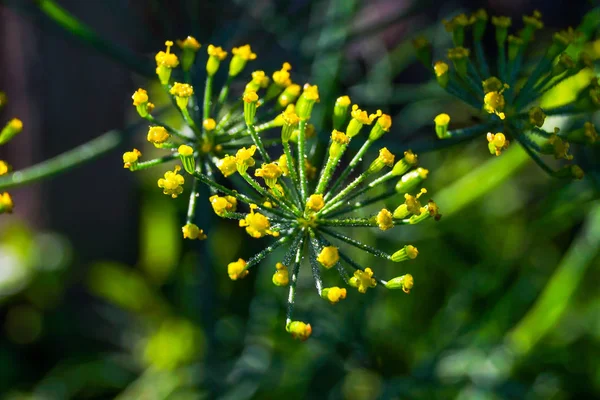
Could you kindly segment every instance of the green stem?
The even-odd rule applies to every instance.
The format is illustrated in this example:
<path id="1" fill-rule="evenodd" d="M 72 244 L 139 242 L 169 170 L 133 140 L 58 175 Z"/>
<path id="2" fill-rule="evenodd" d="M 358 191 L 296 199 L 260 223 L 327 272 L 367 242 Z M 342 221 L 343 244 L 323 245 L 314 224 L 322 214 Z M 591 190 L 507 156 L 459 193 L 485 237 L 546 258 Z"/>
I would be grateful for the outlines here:
<path id="1" fill-rule="evenodd" d="M 294 263 L 292 269 L 292 273 L 290 279 L 290 286 L 288 298 L 288 307 L 286 315 L 286 327 L 291 321 L 292 323 L 292 318 L 295 300 L 296 288 L 301 263 L 302 259 L 302 252 L 304 244 L 304 235 L 300 234 L 299 237 L 297 247 L 294 258 Z"/>
<path id="2" fill-rule="evenodd" d="M 120 145 L 123 139 L 123 132 L 112 130 L 82 145 L 76 147 L 55 157 L 22 170 L 16 171 L 6 176 L 0 177 L 0 190 L 21 186 L 30 183 L 59 174 L 79 165 L 91 160 L 116 148 Z"/>
<path id="3" fill-rule="evenodd" d="M 305 204 L 308 194 L 308 180 L 306 172 L 305 164 L 306 152 L 306 124 L 307 124 L 306 120 L 301 120 L 299 123 L 298 148 L 298 168 L 299 172 L 300 188 L 301 198 L 302 204 Z"/>
<path id="4" fill-rule="evenodd" d="M 187 108 L 183 108 L 182 110 L 181 108 L 181 113 L 185 121 L 193 130 L 196 134 L 197 137 L 200 138 L 202 134 L 202 132 L 196 124 L 192 117 L 191 116 L 188 109 Z"/>
<path id="5" fill-rule="evenodd" d="M 329 197 L 337 191 L 339 187 L 340 187 L 362 159 L 367 150 L 369 149 L 373 142 L 369 139 L 367 139 L 359 150 L 333 185 L 326 198 Z"/>
<path id="6" fill-rule="evenodd" d="M 188 206 L 187 217 L 186 221 L 188 224 L 192 223 L 194 218 L 197 204 L 198 195 L 198 181 L 197 179 L 193 179 L 191 191 L 190 193 Z"/>
<path id="7" fill-rule="evenodd" d="M 130 171 L 137 171 L 147 169 L 173 160 L 179 157 L 178 153 L 174 152 L 174 153 L 163 157 L 151 160 L 136 163 L 130 167 Z"/>
<path id="8" fill-rule="evenodd" d="M 144 118 L 148 121 L 156 125 L 164 127 L 170 134 L 178 137 L 183 140 L 187 142 L 195 140 L 194 139 L 194 138 L 188 136 L 174 128 L 155 118 L 151 115 L 149 114 Z"/>
<path id="9" fill-rule="evenodd" d="M 327 235 L 331 236 L 337 239 L 353 246 L 359 249 L 367 252 L 378 257 L 382 258 L 390 260 L 392 256 L 380 250 L 360 242 L 335 231 L 331 230 L 327 228 L 320 227 L 319 230 Z"/>
<path id="10" fill-rule="evenodd" d="M 210 110 L 211 106 L 212 90 L 213 76 L 209 75 L 206 79 L 204 95 L 203 104 L 203 122 L 210 118 Z M 211 144 L 213 140 L 214 131 L 207 133 L 208 139 Z M 205 134 L 207 132 L 204 130 Z"/>
<path id="11" fill-rule="evenodd" d="M 219 108 L 224 104 L 227 99 L 230 85 L 233 79 L 233 77 L 229 76 L 228 77 L 219 95 L 218 102 L 218 106 Z"/>
<path id="12" fill-rule="evenodd" d="M 253 178 L 249 176 L 247 172 L 246 173 L 240 174 L 244 180 L 262 196 L 268 198 L 283 209 L 292 214 L 299 216 L 300 214 L 299 210 L 291 203 L 286 200 L 284 196 L 278 198 L 258 184 Z"/>
<path id="13" fill-rule="evenodd" d="M 327 161 L 324 170 L 320 176 L 315 193 L 320 194 L 324 192 L 332 176 L 336 166 L 337 166 L 342 155 L 348 146 L 344 144 L 340 146 L 340 150 L 337 154 L 332 156 L 328 150 Z M 323 199 L 327 200 L 329 193 Z"/>
<path id="14" fill-rule="evenodd" d="M 254 125 L 248 123 L 247 127 L 248 131 L 262 158 L 265 163 L 270 163 L 271 161 L 269 154 L 267 153 L 263 143 L 258 134 L 256 130 Z"/>
<path id="15" fill-rule="evenodd" d="M 322 216 L 328 215 L 330 217 L 341 215 L 364 207 L 368 205 L 372 204 L 378 201 L 383 200 L 398 194 L 394 188 L 393 188 L 388 191 L 381 194 L 365 200 L 354 203 L 354 204 L 334 212 L 329 215 L 329 212 L 325 212 Z"/>

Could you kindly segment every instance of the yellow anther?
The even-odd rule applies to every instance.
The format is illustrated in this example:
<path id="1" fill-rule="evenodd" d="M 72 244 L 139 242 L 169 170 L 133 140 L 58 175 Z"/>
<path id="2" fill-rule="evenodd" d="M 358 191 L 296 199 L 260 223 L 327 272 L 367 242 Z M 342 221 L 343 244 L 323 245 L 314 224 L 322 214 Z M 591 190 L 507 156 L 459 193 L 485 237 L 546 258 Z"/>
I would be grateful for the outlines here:
<path id="1" fill-rule="evenodd" d="M 183 98 L 187 98 L 191 97 L 194 93 L 193 87 L 189 84 L 176 82 L 171 88 L 169 93 L 175 96 Z"/>
<path id="2" fill-rule="evenodd" d="M 164 178 L 160 178 L 158 181 L 158 187 L 162 188 L 164 194 L 169 195 L 173 198 L 175 198 L 183 192 L 184 177 L 177 172 L 181 170 L 180 165 L 176 165 L 173 171 L 168 171 L 164 174 Z"/>
<path id="3" fill-rule="evenodd" d="M 286 330 L 291 334 L 294 339 L 298 339 L 303 341 L 307 339 L 311 335 L 312 331 L 311 325 L 300 321 L 292 321 L 286 325 Z"/>
<path id="4" fill-rule="evenodd" d="M 354 276 L 350 278 L 349 283 L 352 286 L 357 288 L 360 293 L 366 293 L 368 288 L 374 288 L 377 284 L 376 280 L 373 277 L 373 272 L 370 268 L 366 268 L 364 271 L 358 270 L 354 272 Z"/>
<path id="5" fill-rule="evenodd" d="M 160 126 L 153 126 L 155 127 L 150 127 L 147 136 L 147 140 L 155 145 L 161 144 L 167 141 L 170 136 L 168 132 L 164 127 Z"/>
<path id="6" fill-rule="evenodd" d="M 140 88 L 132 95 L 133 105 L 136 106 L 136 107 L 140 105 L 148 102 L 149 98 L 146 90 Z"/>
<path id="7" fill-rule="evenodd" d="M 384 231 L 393 228 L 394 226 L 392 213 L 388 210 L 384 208 L 377 214 L 376 221 L 380 230 Z"/>
<path id="8" fill-rule="evenodd" d="M 220 216 L 224 216 L 226 212 L 235 212 L 237 207 L 237 201 L 235 197 L 231 196 L 222 196 L 214 195 L 209 198 L 212 207 L 215 213 Z"/>
<path id="9" fill-rule="evenodd" d="M 278 262 L 276 265 L 276 270 L 274 274 L 273 273 L 272 282 L 277 286 L 287 286 L 289 283 L 289 273 L 288 268 L 284 265 L 282 263 Z"/>
<path id="10" fill-rule="evenodd" d="M 182 40 L 177 40 L 177 43 L 179 47 L 185 50 L 190 50 L 196 52 L 200 49 L 201 45 L 195 38 L 191 36 L 187 36 L 186 39 Z"/>
<path id="11" fill-rule="evenodd" d="M 210 118 L 203 120 L 203 126 L 207 131 L 211 131 L 215 129 L 216 127 L 216 122 L 214 119 Z"/>
<path id="12" fill-rule="evenodd" d="M 235 156 L 227 155 L 225 157 L 218 161 L 217 167 L 225 177 L 227 177 L 237 172 L 237 161 Z"/>
<path id="13" fill-rule="evenodd" d="M 258 206 L 255 204 L 250 205 L 250 213 L 246 215 L 245 219 L 239 221 L 239 227 L 246 227 L 246 232 L 252 237 L 256 238 L 260 238 L 264 236 L 269 235 L 276 237 L 279 236 L 279 232 L 274 231 L 270 230 L 270 222 L 268 218 L 262 214 L 258 213 L 254 211 L 257 207 Z"/>
<path id="14" fill-rule="evenodd" d="M 346 298 L 347 292 L 348 291 L 344 288 L 335 287 L 331 287 L 329 288 L 325 288 L 322 290 L 321 297 L 327 300 L 332 304 L 337 303 L 341 300 Z"/>
<path id="15" fill-rule="evenodd" d="M 203 230 L 198 227 L 197 225 L 190 223 L 189 223 L 182 227 L 182 231 L 184 239 L 188 239 L 195 240 L 193 239 L 203 240 L 207 238 L 207 237 Z"/>
<path id="16" fill-rule="evenodd" d="M 246 261 L 239 257 L 238 261 L 229 263 L 227 268 L 230 279 L 233 280 L 241 279 L 248 275 L 249 271 L 244 269 L 247 265 Z"/>
<path id="17" fill-rule="evenodd" d="M 331 246 L 327 246 L 322 249 L 317 257 L 317 261 L 327 269 L 331 268 L 339 262 L 339 255 L 337 247 Z"/>
<path id="18" fill-rule="evenodd" d="M 275 84 L 281 87 L 289 87 L 292 83 L 289 72 L 292 68 L 289 63 L 286 62 L 282 65 L 282 69 L 273 73 L 272 77 Z"/>
<path id="19" fill-rule="evenodd" d="M 325 204 L 324 199 L 322 194 L 312 194 L 308 199 L 306 203 L 306 208 L 311 211 L 317 212 L 323 208 Z"/>
<path id="20" fill-rule="evenodd" d="M 13 200 L 8 192 L 3 192 L 5 193 L 0 194 L 0 214 L 5 213 L 12 213 L 14 206 Z"/>
<path id="21" fill-rule="evenodd" d="M 129 152 L 125 152 L 123 155 L 124 168 L 130 168 L 133 164 L 137 163 L 138 159 L 142 156 L 142 154 L 139 150 L 134 148 L 133 150 Z M 0 175 L 2 175 L 1 172 Z"/>
<path id="22" fill-rule="evenodd" d="M 487 137 L 488 143 L 488 147 L 492 155 L 499 156 L 503 150 L 507 148 L 510 142 L 506 138 L 506 136 L 502 133 L 498 133 L 494 134 L 488 131 Z"/>

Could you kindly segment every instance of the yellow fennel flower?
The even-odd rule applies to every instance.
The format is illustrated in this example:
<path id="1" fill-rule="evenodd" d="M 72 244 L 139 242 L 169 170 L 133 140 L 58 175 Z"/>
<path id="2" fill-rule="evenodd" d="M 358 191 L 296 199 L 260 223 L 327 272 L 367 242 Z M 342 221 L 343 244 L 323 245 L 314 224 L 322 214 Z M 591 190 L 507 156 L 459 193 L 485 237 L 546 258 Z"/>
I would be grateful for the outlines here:
<path id="1" fill-rule="evenodd" d="M 249 271 L 248 271 L 244 269 L 246 265 L 246 261 L 239 257 L 238 261 L 234 262 L 228 264 L 228 274 L 231 280 L 235 280 L 243 278 L 248 275 Z"/>
<path id="2" fill-rule="evenodd" d="M 130 168 L 133 164 L 137 163 L 138 160 L 142 155 L 140 151 L 134 148 L 133 150 L 129 152 L 125 152 L 123 155 L 124 168 Z"/>
<path id="3" fill-rule="evenodd" d="M 150 127 L 147 135 L 147 140 L 155 145 L 161 144 L 167 141 L 170 136 L 168 132 L 164 127 L 160 126 L 154 126 Z"/>
<path id="4" fill-rule="evenodd" d="M 182 227 L 182 230 L 184 239 L 194 239 L 203 240 L 207 238 L 207 237 L 202 229 L 198 229 L 200 228 L 196 225 L 191 223 L 189 223 Z"/>
<path id="5" fill-rule="evenodd" d="M 364 271 L 358 270 L 354 272 L 354 276 L 350 278 L 349 283 L 352 286 L 357 288 L 360 293 L 366 293 L 368 288 L 374 288 L 377 284 L 376 280 L 373 277 L 373 272 L 370 268 L 366 268 Z"/>
<path id="6" fill-rule="evenodd" d="M 220 216 L 224 216 L 226 212 L 235 212 L 237 207 L 237 201 L 235 197 L 231 196 L 224 196 L 212 195 L 209 199 L 215 213 Z"/>
<path id="7" fill-rule="evenodd" d="M 164 178 L 160 178 L 158 181 L 158 187 L 162 188 L 164 194 L 169 195 L 173 198 L 177 198 L 177 196 L 183 192 L 184 177 L 177 172 L 181 170 L 180 165 L 176 165 L 173 171 L 168 171 L 164 174 Z"/>
<path id="8" fill-rule="evenodd" d="M 317 261 L 327 269 L 331 268 L 339 262 L 339 255 L 337 247 L 331 246 L 327 246 L 322 249 L 317 258 Z"/>
<path id="9" fill-rule="evenodd" d="M 276 237 L 279 236 L 279 232 L 274 231 L 270 230 L 270 222 L 268 218 L 262 214 L 258 213 L 254 211 L 258 207 L 255 203 L 250 206 L 250 213 L 246 215 L 245 219 L 239 221 L 239 227 L 246 227 L 246 231 L 251 237 L 256 238 L 260 238 L 269 235 Z"/>

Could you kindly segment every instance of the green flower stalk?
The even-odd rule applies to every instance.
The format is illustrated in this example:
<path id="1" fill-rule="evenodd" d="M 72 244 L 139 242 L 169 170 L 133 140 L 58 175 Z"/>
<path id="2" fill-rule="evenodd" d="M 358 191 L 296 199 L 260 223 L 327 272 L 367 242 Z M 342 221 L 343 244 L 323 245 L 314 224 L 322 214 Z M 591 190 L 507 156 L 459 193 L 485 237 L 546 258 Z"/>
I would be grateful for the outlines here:
<path id="1" fill-rule="evenodd" d="M 571 142 L 586 145 L 595 144 L 597 136 L 593 123 L 584 121 L 600 108 L 600 87 L 597 78 L 592 79 L 574 101 L 559 107 L 540 109 L 540 100 L 546 93 L 557 85 L 585 70 L 593 70 L 593 63 L 589 55 L 579 49 L 582 43 L 590 32 L 590 18 L 586 17 L 578 30 L 569 29 L 554 34 L 552 41 L 541 58 L 531 63 L 536 66 L 531 70 L 524 68 L 528 47 L 534 39 L 534 33 L 544 27 L 539 11 L 523 18 L 523 28 L 517 36 L 508 33 L 513 21 L 507 17 L 492 17 L 491 22 L 495 29 L 497 50 L 495 66 L 488 62 L 482 43 L 483 35 L 487 27 L 488 15 L 483 9 L 470 16 L 460 14 L 449 21 L 445 21 L 446 29 L 452 34 L 455 47 L 448 50 L 448 57 L 453 63 L 453 71 L 445 61 L 436 61 L 433 65 L 428 64 L 441 87 L 451 94 L 479 111 L 480 125 L 462 129 L 449 129 L 450 116 L 443 112 L 434 119 L 436 135 L 441 139 L 451 138 L 485 136 L 490 154 L 498 156 L 514 141 L 519 142 L 533 159 L 547 172 L 554 176 L 582 179 L 584 173 L 579 166 L 570 163 L 574 157 L 569 153 Z M 562 132 L 557 129 L 545 130 L 546 115 L 563 115 L 575 117 L 573 131 Z M 547 154 L 553 155 L 555 159 L 566 161 L 565 165 L 557 170 L 550 167 L 540 156 Z M 416 49 L 419 59 L 423 59 L 422 54 L 424 47 L 422 39 Z M 467 29 L 472 31 L 471 49 L 467 47 Z"/>

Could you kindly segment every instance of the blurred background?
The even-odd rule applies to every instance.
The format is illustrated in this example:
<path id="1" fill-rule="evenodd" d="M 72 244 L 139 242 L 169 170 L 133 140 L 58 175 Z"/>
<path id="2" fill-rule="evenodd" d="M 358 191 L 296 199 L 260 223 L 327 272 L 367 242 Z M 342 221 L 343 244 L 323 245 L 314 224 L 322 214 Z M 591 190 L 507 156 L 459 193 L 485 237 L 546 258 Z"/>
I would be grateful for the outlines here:
<path id="1" fill-rule="evenodd" d="M 551 179 L 516 146 L 498 158 L 490 158 L 486 142 L 478 140 L 434 151 L 433 116 L 449 111 L 459 124 L 469 125 L 470 117 L 461 105 L 441 91 L 414 57 L 410 40 L 424 34 L 434 42 L 434 58 L 441 57 L 450 40 L 440 21 L 459 12 L 485 7 L 490 15 L 510 15 L 515 21 L 539 8 L 547 28 L 537 35 L 540 41 L 550 38 L 551 31 L 577 25 L 594 4 L 590 1 L 489 0 L 485 1 L 382 0 L 214 1 L 186 0 L 56 0 L 59 4 L 130 57 L 125 62 L 68 34 L 37 9 L 34 0 L 0 0 L 0 87 L 10 99 L 0 115 L 2 123 L 15 116 L 25 121 L 24 133 L 0 150 L 0 157 L 18 170 L 62 153 L 112 129 L 122 129 L 137 121 L 130 93 L 153 82 L 153 53 L 163 48 L 163 41 L 193 35 L 204 45 L 212 42 L 225 48 L 250 43 L 258 58 L 249 69 L 277 70 L 285 60 L 293 64 L 293 81 L 317 83 L 322 97 L 313 119 L 325 139 L 330 128 L 329 105 L 343 93 L 369 110 L 381 109 L 393 116 L 393 127 L 384 144 L 394 152 L 413 147 L 431 173 L 425 186 L 442 209 L 442 221 L 399 229 L 392 234 L 358 230 L 351 235 L 388 252 L 408 242 L 417 246 L 421 255 L 409 264 L 376 266 L 383 277 L 411 273 L 417 282 L 410 295 L 378 289 L 359 296 L 353 291 L 342 303 L 331 306 L 317 296 L 308 276 L 300 276 L 297 318 L 312 323 L 313 335 L 304 343 L 294 341 L 284 329 L 287 290 L 271 285 L 275 255 L 241 281 L 230 282 L 225 267 L 235 256 L 246 258 L 260 249 L 234 223 L 204 215 L 201 226 L 210 233 L 206 242 L 182 241 L 180 231 L 187 207 L 186 197 L 173 201 L 155 187 L 163 168 L 132 173 L 122 168 L 121 154 L 135 145 L 144 152 L 144 128 L 133 130 L 115 150 L 53 179 L 10 190 L 16 206 L 14 214 L 0 216 L 0 398 L 5 399 L 379 399 L 505 399 L 549 399 L 600 398 L 600 297 L 598 293 L 600 229 L 598 151 L 573 150 L 588 176 L 580 182 Z M 367 267 L 377 260 L 357 252 L 356 260 Z M 403 200 L 395 198 L 385 203 L 391 208 Z"/>

